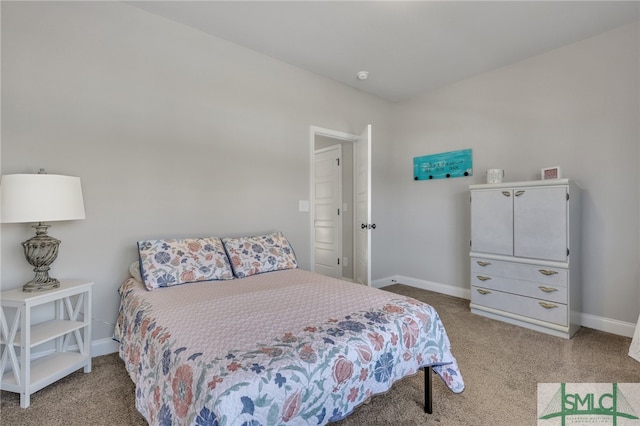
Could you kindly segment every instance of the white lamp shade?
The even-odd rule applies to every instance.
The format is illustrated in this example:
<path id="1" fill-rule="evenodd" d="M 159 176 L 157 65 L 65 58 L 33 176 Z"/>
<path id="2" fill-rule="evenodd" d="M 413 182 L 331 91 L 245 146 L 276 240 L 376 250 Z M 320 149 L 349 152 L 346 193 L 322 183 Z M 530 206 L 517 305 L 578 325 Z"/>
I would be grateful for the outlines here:
<path id="1" fill-rule="evenodd" d="M 55 221 L 85 219 L 85 213 L 80 178 L 68 176 L 45 174 L 14 174 L 2 176 L 0 183 L 0 222 L 7 223 L 45 222 Z"/>

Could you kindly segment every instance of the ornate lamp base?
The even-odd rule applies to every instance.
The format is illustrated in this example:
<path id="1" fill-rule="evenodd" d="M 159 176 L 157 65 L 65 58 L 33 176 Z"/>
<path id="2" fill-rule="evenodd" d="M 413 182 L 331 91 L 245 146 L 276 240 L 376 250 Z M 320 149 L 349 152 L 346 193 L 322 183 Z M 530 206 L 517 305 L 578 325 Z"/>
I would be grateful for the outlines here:
<path id="1" fill-rule="evenodd" d="M 50 290 L 56 288 L 60 286 L 59 280 L 52 278 L 49 282 L 43 283 L 37 282 L 33 280 L 23 285 L 23 292 L 36 292 Z"/>
<path id="2" fill-rule="evenodd" d="M 47 229 L 49 226 L 41 222 L 37 225 L 32 225 L 36 230 L 36 235 L 23 243 L 25 256 L 28 262 L 34 267 L 35 277 L 23 286 L 23 291 L 28 292 L 36 292 L 49 290 L 60 286 L 59 280 L 49 277 L 48 273 L 50 266 L 57 257 L 60 241 L 47 235 Z"/>

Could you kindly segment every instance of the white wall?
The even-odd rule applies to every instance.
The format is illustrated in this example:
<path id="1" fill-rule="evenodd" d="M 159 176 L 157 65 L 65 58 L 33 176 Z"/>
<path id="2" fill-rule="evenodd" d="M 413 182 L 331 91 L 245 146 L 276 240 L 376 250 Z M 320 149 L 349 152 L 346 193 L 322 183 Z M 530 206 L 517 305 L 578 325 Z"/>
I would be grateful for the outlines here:
<path id="1" fill-rule="evenodd" d="M 394 147 L 391 167 L 396 197 L 394 216 L 398 224 L 396 267 L 398 274 L 459 288 L 468 288 L 469 214 L 468 184 L 485 182 L 484 172 L 489 168 L 506 169 L 506 181 L 539 179 L 541 167 L 560 166 L 564 176 L 575 180 L 583 189 L 583 231 L 582 236 L 583 282 L 583 313 L 630 323 L 636 323 L 640 309 L 638 261 L 640 257 L 638 241 L 640 215 L 638 198 L 640 182 L 638 164 L 640 139 L 639 118 L 639 29 L 636 23 L 465 81 L 394 106 Z M 473 148 L 474 177 L 416 182 L 412 180 L 412 157 L 465 148 Z"/>
<path id="2" fill-rule="evenodd" d="M 116 317 L 118 304 L 117 287 L 127 275 L 128 264 L 136 258 L 136 240 L 149 238 L 253 234 L 279 229 L 289 237 L 303 268 L 309 268 L 310 234 L 308 213 L 298 213 L 298 200 L 309 200 L 309 126 L 314 125 L 359 135 L 368 123 L 373 124 L 379 143 L 373 147 L 373 164 L 378 166 L 388 157 L 384 149 L 390 106 L 377 98 L 118 2 L 2 2 L 2 174 L 35 172 L 42 166 L 50 172 L 82 177 L 87 219 L 83 221 L 53 223 L 49 233 L 63 241 L 50 275 L 60 278 L 76 277 L 94 281 L 94 340 L 108 339 Z M 19 245 L 34 233 L 27 224 L 2 224 L 2 290 L 19 287 L 33 276 Z M 374 188 L 374 206 L 386 203 L 384 194 Z M 374 275 L 383 276 L 389 271 L 377 271 L 374 263 Z M 385 240 L 384 230 L 373 238 Z M 373 175 L 374 184 L 385 178 Z"/>
<path id="3" fill-rule="evenodd" d="M 486 168 L 506 168 L 508 180 L 536 179 L 541 167 L 558 165 L 584 188 L 584 313 L 631 323 L 637 321 L 640 299 L 638 270 L 640 194 L 638 26 L 626 27 L 448 87 L 401 104 L 392 104 L 118 2 L 2 2 L 2 120 L 1 173 L 33 173 L 43 166 L 50 172 L 82 177 L 87 214 L 85 221 L 54 223 L 49 232 L 63 241 L 51 275 L 95 280 L 94 340 L 109 339 L 116 314 L 118 303 L 116 291 L 136 253 L 135 242 L 139 239 L 177 236 L 234 235 L 281 230 L 291 239 L 302 267 L 309 267 L 310 234 L 308 213 L 298 213 L 298 201 L 309 198 L 309 125 L 360 134 L 367 123 L 373 123 L 373 222 L 373 280 L 399 274 L 460 289 L 468 289 L 469 184 L 483 182 Z M 412 157 L 465 148 L 473 148 L 475 177 L 413 182 Z M 33 276 L 19 244 L 33 234 L 27 225 L 2 224 L 2 289 L 16 288 Z"/>

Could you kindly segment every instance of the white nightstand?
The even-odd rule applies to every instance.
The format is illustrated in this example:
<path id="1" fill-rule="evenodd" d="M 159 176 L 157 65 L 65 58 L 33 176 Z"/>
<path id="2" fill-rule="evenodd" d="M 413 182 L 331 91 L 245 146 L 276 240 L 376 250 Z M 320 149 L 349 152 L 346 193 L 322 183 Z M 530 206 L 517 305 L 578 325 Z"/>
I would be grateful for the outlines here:
<path id="1" fill-rule="evenodd" d="M 91 372 L 91 302 L 92 282 L 76 280 L 61 280 L 60 287 L 52 290 L 33 293 L 23 292 L 21 288 L 2 292 L 0 296 L 0 344 L 1 348 L 0 369 L 0 389 L 21 394 L 20 404 L 23 409 L 30 405 L 30 395 L 54 382 L 83 367 L 85 373 Z M 55 318 L 33 325 L 32 308 L 49 303 L 55 304 Z M 31 359 L 32 350 L 37 346 L 55 340 L 55 349 L 48 351 L 47 355 L 34 360 Z M 72 335 L 75 339 L 76 346 L 71 346 Z"/>

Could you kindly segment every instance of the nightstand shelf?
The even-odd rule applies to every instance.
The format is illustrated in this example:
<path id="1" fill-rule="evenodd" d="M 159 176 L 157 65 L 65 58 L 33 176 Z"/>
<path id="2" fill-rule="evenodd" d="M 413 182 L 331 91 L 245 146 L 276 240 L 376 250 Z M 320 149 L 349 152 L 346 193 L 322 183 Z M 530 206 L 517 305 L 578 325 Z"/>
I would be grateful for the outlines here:
<path id="1" fill-rule="evenodd" d="M 85 326 L 84 322 L 64 320 L 52 320 L 50 321 L 41 323 L 31 327 L 31 340 L 30 347 L 34 347 L 77 330 L 79 330 Z M 21 346 L 21 335 L 17 334 L 13 343 L 13 346 Z M 0 344 L 5 344 L 4 339 L 0 339 Z"/>
<path id="2" fill-rule="evenodd" d="M 59 352 L 55 352 L 46 356 L 31 361 L 30 370 L 30 377 L 29 390 L 33 393 L 79 369 L 86 365 L 86 357 L 82 354 L 75 352 L 69 352 L 63 353 Z M 12 392 L 21 393 L 21 388 L 16 382 L 13 372 L 10 371 L 5 373 L 2 379 L 2 389 Z"/>
<path id="3" fill-rule="evenodd" d="M 59 288 L 35 293 L 26 293 L 19 289 L 2 292 L 0 299 L 1 308 L 0 325 L 0 344 L 2 348 L 0 362 L 0 389 L 21 394 L 20 403 L 24 409 L 30 405 L 30 395 L 56 381 L 81 368 L 87 373 L 91 371 L 91 356 L 90 352 L 91 334 L 91 292 L 93 283 L 75 280 L 62 280 Z M 52 303 L 55 308 L 55 317 L 33 325 L 33 308 Z M 36 359 L 32 359 L 32 349 L 49 342 L 54 342 L 54 349 L 42 348 L 42 352 L 47 354 Z"/>

